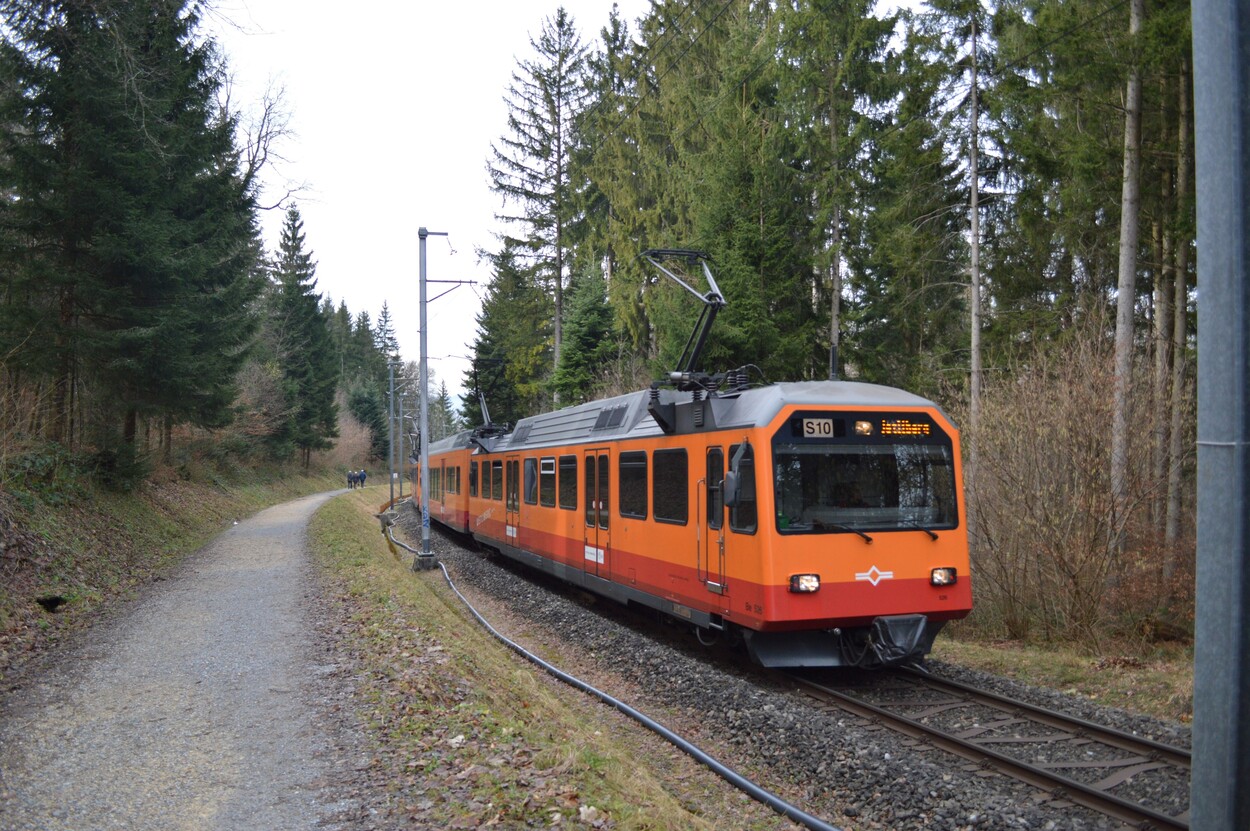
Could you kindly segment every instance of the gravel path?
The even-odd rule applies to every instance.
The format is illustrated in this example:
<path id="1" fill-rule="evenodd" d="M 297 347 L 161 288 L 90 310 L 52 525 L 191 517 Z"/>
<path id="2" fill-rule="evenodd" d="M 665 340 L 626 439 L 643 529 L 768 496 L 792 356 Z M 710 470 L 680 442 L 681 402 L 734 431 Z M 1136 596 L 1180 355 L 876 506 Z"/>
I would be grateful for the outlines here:
<path id="1" fill-rule="evenodd" d="M 370 799 L 359 790 L 360 740 L 349 721 L 347 676 L 331 646 L 318 636 L 320 593 L 305 553 L 304 534 L 309 517 L 333 492 L 282 504 L 237 524 L 194 555 L 183 568 L 62 651 L 22 673 L 23 681 L 0 702 L 0 829 L 28 829 L 290 829 L 367 827 Z"/>

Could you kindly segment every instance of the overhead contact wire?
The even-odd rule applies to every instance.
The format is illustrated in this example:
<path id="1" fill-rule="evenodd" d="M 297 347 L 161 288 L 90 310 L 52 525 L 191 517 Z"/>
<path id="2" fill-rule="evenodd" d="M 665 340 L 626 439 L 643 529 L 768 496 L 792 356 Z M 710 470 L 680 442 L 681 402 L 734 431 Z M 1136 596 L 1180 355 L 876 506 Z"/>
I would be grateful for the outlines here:
<path id="1" fill-rule="evenodd" d="M 809 814 L 741 775 L 692 743 L 638 710 L 607 693 L 563 671 L 506 637 L 492 626 L 459 591 L 444 565 L 439 561 L 439 565 L 450 588 L 478 621 L 491 635 L 511 649 L 565 683 L 596 697 L 643 725 L 757 801 L 813 831 L 839 831 L 841 830 Z M 386 532 L 390 539 L 415 555 L 416 550 L 395 539 L 391 530 L 388 526 Z"/>

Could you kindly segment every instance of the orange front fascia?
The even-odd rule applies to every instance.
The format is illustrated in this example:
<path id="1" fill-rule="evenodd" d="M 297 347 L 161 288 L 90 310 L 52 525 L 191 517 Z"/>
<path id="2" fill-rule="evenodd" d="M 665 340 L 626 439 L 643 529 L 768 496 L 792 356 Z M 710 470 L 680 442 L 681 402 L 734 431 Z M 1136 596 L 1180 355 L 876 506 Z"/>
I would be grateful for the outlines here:
<path id="1" fill-rule="evenodd" d="M 770 617 L 758 628 L 776 631 L 859 626 L 868 624 L 873 618 L 885 615 L 923 614 L 936 621 L 959 619 L 965 617 L 971 609 L 971 584 L 967 576 L 961 576 L 956 584 L 940 588 L 931 586 L 927 579 L 898 579 L 881 582 L 874 586 L 864 580 L 851 583 L 824 583 L 819 591 L 809 594 L 791 593 L 787 586 L 770 586 L 762 594 Z"/>

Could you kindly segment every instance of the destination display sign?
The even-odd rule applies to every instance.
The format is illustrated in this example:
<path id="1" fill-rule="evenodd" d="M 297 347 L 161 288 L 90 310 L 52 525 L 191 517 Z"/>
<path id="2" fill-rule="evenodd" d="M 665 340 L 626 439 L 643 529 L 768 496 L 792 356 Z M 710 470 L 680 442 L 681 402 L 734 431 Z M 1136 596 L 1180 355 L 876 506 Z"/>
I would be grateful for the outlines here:
<path id="1" fill-rule="evenodd" d="M 943 432 L 926 413 L 872 412 L 827 412 L 799 411 L 788 420 L 788 428 L 783 428 L 791 439 L 812 442 L 851 439 L 872 444 L 897 442 L 901 440 L 921 441 L 945 437 Z"/>

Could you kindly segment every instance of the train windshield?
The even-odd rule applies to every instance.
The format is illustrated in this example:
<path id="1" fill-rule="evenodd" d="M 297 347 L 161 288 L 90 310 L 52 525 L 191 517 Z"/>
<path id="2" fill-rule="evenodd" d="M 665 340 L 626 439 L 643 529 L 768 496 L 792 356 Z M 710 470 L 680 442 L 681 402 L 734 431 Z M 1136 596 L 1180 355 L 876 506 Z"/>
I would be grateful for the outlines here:
<path id="1" fill-rule="evenodd" d="M 825 413 L 820 418 L 799 416 L 773 438 L 773 458 L 778 530 L 783 533 L 830 533 L 954 529 L 958 521 L 952 446 L 945 434 L 926 417 L 909 414 L 905 430 L 876 413 L 869 418 L 836 419 L 846 425 L 825 425 L 832 420 Z"/>

